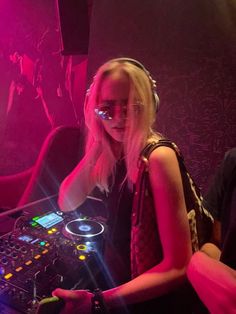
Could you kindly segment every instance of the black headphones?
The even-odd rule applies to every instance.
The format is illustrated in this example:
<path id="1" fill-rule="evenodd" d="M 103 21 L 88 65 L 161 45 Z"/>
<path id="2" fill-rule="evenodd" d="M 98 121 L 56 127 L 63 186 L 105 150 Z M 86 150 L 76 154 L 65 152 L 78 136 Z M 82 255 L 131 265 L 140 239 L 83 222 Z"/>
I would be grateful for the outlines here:
<path id="1" fill-rule="evenodd" d="M 159 97 L 156 91 L 156 82 L 152 77 L 150 73 L 145 67 L 143 64 L 136 60 L 131 58 L 124 57 L 122 58 L 123 57 L 119 58 L 113 59 L 114 61 L 121 62 L 127 62 L 132 64 L 144 71 L 144 72 L 147 76 L 150 82 L 153 97 L 153 101 L 155 108 L 156 112 L 158 111 L 160 106 L 160 102 Z"/>

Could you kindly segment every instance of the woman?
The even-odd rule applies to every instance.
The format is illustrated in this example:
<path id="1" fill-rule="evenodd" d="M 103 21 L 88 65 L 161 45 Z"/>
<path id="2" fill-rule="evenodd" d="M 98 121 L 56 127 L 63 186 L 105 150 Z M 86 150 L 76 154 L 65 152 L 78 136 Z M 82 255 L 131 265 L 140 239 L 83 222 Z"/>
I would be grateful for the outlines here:
<path id="1" fill-rule="evenodd" d="M 155 83 L 146 69 L 138 61 L 127 58 L 112 59 L 100 67 L 97 72 L 85 103 L 85 121 L 88 128 L 88 135 L 85 156 L 61 185 L 59 196 L 59 205 L 63 212 L 75 210 L 96 187 L 106 194 L 114 208 L 110 207 L 111 214 L 108 223 L 110 234 L 105 254 L 106 265 L 112 275 L 117 286 L 106 290 L 96 295 L 94 303 L 93 293 L 84 290 L 70 291 L 56 289 L 52 294 L 66 301 L 64 313 L 91 313 L 91 300 L 98 313 L 104 302 L 106 309 L 113 313 L 119 308 L 129 314 L 129 304 L 139 304 L 131 313 L 144 313 L 142 306 L 152 299 L 145 311 L 149 313 L 184 313 L 184 304 L 181 312 L 175 305 L 171 306 L 170 293 L 180 287 L 185 279 L 185 270 L 191 256 L 191 240 L 184 194 L 180 170 L 175 151 L 171 147 L 161 146 L 155 149 L 150 153 L 149 160 L 145 159 L 148 164 L 148 193 L 145 200 L 145 204 L 149 203 L 152 213 L 145 216 L 153 226 L 150 241 L 143 246 L 150 248 L 143 263 L 135 265 L 135 259 L 139 257 L 139 253 L 133 252 L 140 243 L 134 243 L 139 224 L 135 218 L 134 208 L 137 203 L 137 183 L 141 162 L 140 155 L 147 144 L 160 142 L 162 136 L 152 129 L 158 105 L 158 97 L 155 91 Z M 159 257 L 154 261 L 149 262 L 150 256 L 157 247 Z M 131 271 L 126 262 L 131 258 Z M 136 200 L 133 198 L 136 186 Z M 146 225 L 147 233 L 150 226 Z"/>

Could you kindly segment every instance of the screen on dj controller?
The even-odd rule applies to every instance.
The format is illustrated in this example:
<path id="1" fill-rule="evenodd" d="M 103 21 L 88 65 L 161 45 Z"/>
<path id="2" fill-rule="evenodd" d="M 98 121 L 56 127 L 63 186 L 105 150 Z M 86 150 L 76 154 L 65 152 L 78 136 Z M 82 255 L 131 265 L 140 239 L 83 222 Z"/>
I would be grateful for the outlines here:
<path id="1" fill-rule="evenodd" d="M 50 212 L 50 213 L 43 215 L 45 216 L 38 217 L 34 217 L 33 220 L 41 226 L 46 229 L 50 228 L 55 225 L 64 220 L 63 219 L 63 218 L 57 214 L 53 212 Z"/>

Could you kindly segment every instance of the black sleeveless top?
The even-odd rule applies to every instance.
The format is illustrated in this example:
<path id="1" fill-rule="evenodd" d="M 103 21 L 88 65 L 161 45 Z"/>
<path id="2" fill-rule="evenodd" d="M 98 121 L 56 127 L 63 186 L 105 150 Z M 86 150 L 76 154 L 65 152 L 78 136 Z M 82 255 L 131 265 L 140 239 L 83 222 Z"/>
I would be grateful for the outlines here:
<path id="1" fill-rule="evenodd" d="M 105 274 L 105 283 L 103 282 L 104 288 L 108 289 L 124 283 L 131 279 L 130 262 L 131 214 L 132 209 L 133 193 L 129 187 L 128 188 L 127 180 L 124 181 L 126 173 L 126 168 L 124 158 L 116 163 L 116 170 L 115 181 L 109 194 L 104 198 L 104 202 L 107 209 L 107 231 L 105 237 L 104 268 Z"/>

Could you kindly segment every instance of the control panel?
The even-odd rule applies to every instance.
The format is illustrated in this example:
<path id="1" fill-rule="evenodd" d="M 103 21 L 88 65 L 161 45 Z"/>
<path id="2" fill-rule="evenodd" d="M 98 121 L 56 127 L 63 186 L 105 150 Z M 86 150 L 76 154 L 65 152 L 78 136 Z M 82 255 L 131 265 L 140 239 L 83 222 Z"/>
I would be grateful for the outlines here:
<path id="1" fill-rule="evenodd" d="M 14 314 L 17 313 L 34 313 L 40 300 L 51 295 L 51 293 L 56 287 L 60 287 L 68 289 L 78 288 L 79 289 L 87 289 L 91 287 L 99 267 L 96 266 L 96 256 L 102 254 L 104 240 L 105 224 L 96 219 L 83 216 L 77 213 L 67 214 L 55 210 L 51 210 L 39 215 L 23 215 L 16 220 L 15 228 L 11 232 L 0 237 L 0 313 Z"/>

